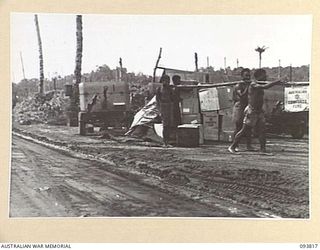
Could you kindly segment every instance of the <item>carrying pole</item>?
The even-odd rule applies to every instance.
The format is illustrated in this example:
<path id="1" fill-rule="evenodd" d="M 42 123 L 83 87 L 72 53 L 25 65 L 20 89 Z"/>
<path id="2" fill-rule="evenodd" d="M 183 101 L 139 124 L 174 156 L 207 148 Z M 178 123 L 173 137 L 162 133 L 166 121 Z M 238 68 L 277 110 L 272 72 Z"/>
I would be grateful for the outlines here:
<path id="1" fill-rule="evenodd" d="M 158 56 L 155 67 L 153 73 L 153 82 L 155 82 L 156 76 L 156 70 L 157 70 L 160 59 L 161 58 L 162 48 L 160 47 L 159 55 Z"/>

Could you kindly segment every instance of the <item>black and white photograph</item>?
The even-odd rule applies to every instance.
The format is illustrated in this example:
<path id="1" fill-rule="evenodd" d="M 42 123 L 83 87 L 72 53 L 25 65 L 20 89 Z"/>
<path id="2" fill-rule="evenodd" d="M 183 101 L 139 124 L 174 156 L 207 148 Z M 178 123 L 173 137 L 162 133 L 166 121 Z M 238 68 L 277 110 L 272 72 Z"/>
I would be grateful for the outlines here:
<path id="1" fill-rule="evenodd" d="M 11 115 L 11 153 L 9 189 L 9 218 L 151 218 L 262 219 L 274 220 L 295 219 L 309 220 L 312 216 L 309 156 L 309 88 L 311 81 L 312 15 L 152 15 L 10 12 L 10 66 L 12 98 Z"/>

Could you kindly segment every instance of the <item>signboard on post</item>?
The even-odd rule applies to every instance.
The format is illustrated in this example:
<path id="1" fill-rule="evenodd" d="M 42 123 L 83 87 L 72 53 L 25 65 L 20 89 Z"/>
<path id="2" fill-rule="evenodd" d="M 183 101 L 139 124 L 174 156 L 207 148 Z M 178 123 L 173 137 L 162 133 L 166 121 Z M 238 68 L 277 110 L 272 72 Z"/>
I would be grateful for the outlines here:
<path id="1" fill-rule="evenodd" d="M 299 86 L 297 87 L 286 87 L 285 90 L 285 97 L 284 99 L 285 103 L 284 107 L 285 111 L 290 112 L 295 112 L 308 111 L 309 109 L 309 86 Z"/>
<path id="2" fill-rule="evenodd" d="M 200 107 L 202 112 L 211 111 L 215 111 L 227 109 L 232 107 L 232 97 L 231 92 L 232 94 L 231 88 L 227 87 L 222 87 L 214 88 L 200 89 L 199 91 Z"/>
<path id="3" fill-rule="evenodd" d="M 219 105 L 218 92 L 217 88 L 210 88 L 206 89 L 201 89 L 199 92 L 200 105 L 201 111 L 216 111 L 220 109 Z"/>

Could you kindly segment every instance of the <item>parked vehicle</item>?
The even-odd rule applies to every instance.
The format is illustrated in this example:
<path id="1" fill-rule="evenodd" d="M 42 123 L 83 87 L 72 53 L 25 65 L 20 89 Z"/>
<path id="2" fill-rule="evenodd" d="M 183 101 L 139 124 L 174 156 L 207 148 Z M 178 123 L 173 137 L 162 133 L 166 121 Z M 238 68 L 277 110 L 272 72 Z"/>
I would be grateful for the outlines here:
<path id="1" fill-rule="evenodd" d="M 266 91 L 265 92 L 265 106 L 267 126 L 267 131 L 271 133 L 275 133 L 279 134 L 283 133 L 290 134 L 294 138 L 299 139 L 303 137 L 308 132 L 309 110 L 309 83 L 291 83 L 289 84 L 276 86 Z"/>
<path id="2" fill-rule="evenodd" d="M 103 127 L 128 127 L 130 124 L 130 117 L 132 117 L 130 109 L 130 96 L 128 83 L 116 81 L 110 81 L 108 82 L 84 82 L 79 85 L 80 110 L 79 115 L 79 131 L 81 135 L 86 135 L 88 129 L 88 125 Z"/>

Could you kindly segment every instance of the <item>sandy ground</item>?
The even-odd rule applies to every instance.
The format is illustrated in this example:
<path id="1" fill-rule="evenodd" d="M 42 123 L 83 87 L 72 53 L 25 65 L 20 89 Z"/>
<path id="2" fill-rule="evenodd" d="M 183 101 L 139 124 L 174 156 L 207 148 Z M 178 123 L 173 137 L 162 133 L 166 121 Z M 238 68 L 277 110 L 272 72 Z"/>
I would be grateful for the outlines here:
<path id="1" fill-rule="evenodd" d="M 19 137 L 13 136 L 11 184 L 11 203 L 10 210 L 11 216 L 179 216 L 235 217 L 292 218 L 309 218 L 309 192 L 308 139 L 294 139 L 283 137 L 268 139 L 267 146 L 273 155 L 262 155 L 256 152 L 243 152 L 239 155 L 231 155 L 227 150 L 228 144 L 216 143 L 195 148 L 162 148 L 157 144 L 120 136 L 113 139 L 103 139 L 99 136 L 79 136 L 77 128 L 42 125 L 14 126 L 13 132 Z M 142 190 L 144 199 L 140 207 L 134 197 L 119 205 L 111 199 L 109 207 L 105 205 L 109 199 L 107 193 L 116 193 L 105 182 L 111 178 L 112 185 L 121 186 L 126 197 L 131 189 L 138 193 Z M 20 139 L 21 135 L 46 144 L 45 149 L 38 149 L 39 145 Z M 44 197 L 38 199 L 38 206 L 35 194 L 41 195 L 52 192 L 56 194 L 49 203 Z M 34 172 L 36 168 L 31 162 L 40 162 L 42 171 Z M 157 203 L 153 197 L 164 197 L 167 202 Z M 56 149 L 52 153 L 44 152 L 53 145 Z M 23 189 L 22 182 L 28 183 L 29 188 Z M 47 211 L 55 199 L 59 202 Z M 98 205 L 91 205 L 93 200 L 99 200 Z M 56 166 L 52 163 L 56 160 L 60 164 Z M 41 182 L 37 187 L 31 183 Z M 21 161 L 28 159 L 24 166 Z M 25 153 L 22 148 L 29 148 Z M 184 200 L 180 205 L 177 200 Z M 140 195 L 135 194 L 139 201 Z M 32 170 L 22 169 L 32 167 Z M 45 157 L 52 154 L 52 157 Z"/>

